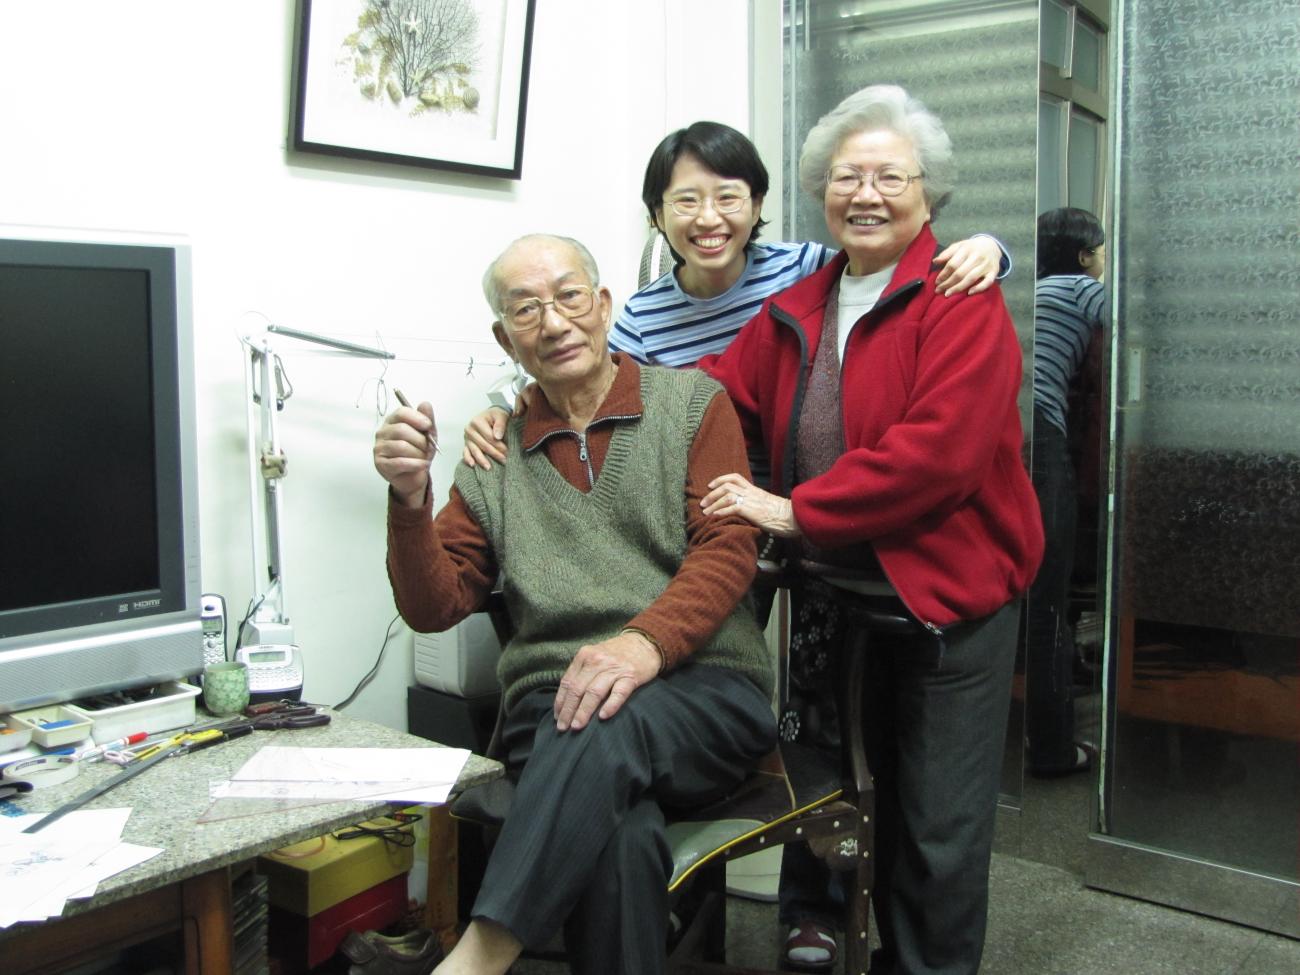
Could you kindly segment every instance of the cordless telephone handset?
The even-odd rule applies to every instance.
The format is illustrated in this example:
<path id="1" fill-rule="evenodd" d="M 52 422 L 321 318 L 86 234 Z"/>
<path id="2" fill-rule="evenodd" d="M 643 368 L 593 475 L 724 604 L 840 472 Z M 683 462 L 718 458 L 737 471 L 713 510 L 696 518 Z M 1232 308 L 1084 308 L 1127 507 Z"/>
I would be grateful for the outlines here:
<path id="1" fill-rule="evenodd" d="M 205 666 L 226 661 L 227 657 L 226 642 L 226 618 L 225 603 L 222 596 L 210 593 L 201 595 L 201 609 L 203 652 L 203 662 Z"/>

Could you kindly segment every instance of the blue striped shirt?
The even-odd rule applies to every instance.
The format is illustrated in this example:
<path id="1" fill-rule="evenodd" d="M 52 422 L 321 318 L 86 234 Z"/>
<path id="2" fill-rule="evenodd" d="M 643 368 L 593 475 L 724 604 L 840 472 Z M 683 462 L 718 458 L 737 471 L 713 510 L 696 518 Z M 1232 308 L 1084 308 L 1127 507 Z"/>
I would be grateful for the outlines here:
<path id="1" fill-rule="evenodd" d="M 672 270 L 632 295 L 625 304 L 608 338 L 610 349 L 626 353 L 639 362 L 674 367 L 692 366 L 704 355 L 723 352 L 743 325 L 757 313 L 764 300 L 824 266 L 836 252 L 819 243 L 755 243 L 748 249 L 746 266 L 737 282 L 725 292 L 712 298 L 695 298 L 682 290 Z"/>
<path id="2" fill-rule="evenodd" d="M 1054 275 L 1037 280 L 1035 287 L 1034 384 L 1034 406 L 1051 422 L 1063 432 L 1067 431 L 1067 397 L 1070 386 L 1086 354 L 1094 333 L 1102 327 L 1105 304 L 1105 293 L 1102 284 L 1088 275 Z"/>
<path id="3" fill-rule="evenodd" d="M 711 298 L 695 298 L 682 290 L 672 270 L 629 297 L 609 335 L 608 344 L 612 350 L 625 352 L 641 363 L 677 367 L 692 366 L 703 356 L 724 351 L 743 325 L 756 314 L 766 298 L 790 286 L 828 263 L 837 251 L 819 243 L 755 243 L 748 249 L 746 266 L 737 282 L 728 291 Z M 1013 267 L 1007 248 L 993 238 L 1003 253 L 997 279 L 1005 279 Z"/>

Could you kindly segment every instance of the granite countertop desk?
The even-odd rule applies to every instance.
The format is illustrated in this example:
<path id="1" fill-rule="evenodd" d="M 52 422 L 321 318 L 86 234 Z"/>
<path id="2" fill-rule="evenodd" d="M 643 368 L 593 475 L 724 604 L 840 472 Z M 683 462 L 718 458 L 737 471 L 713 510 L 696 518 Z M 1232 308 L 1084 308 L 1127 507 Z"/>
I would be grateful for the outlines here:
<path id="1" fill-rule="evenodd" d="M 197 821 L 209 808 L 209 781 L 227 779 L 259 749 L 269 744 L 311 747 L 442 747 L 432 741 L 332 711 L 332 722 L 321 727 L 264 731 L 165 761 L 95 799 L 84 808 L 132 807 L 122 840 L 163 849 L 161 854 L 101 882 L 93 899 L 68 902 L 62 917 L 37 924 L 21 924 L 0 932 L 0 950 L 7 973 L 46 972 L 93 957 L 92 945 L 105 952 L 180 926 L 185 933 L 186 971 L 206 973 L 228 970 L 230 946 L 229 868 L 266 852 L 389 812 L 395 805 L 380 799 L 336 801 L 203 823 Z M 121 769 L 103 762 L 89 765 L 72 781 L 31 795 L 20 803 L 33 811 L 52 810 Z M 471 754 L 453 792 L 491 781 L 503 773 L 500 763 Z"/>

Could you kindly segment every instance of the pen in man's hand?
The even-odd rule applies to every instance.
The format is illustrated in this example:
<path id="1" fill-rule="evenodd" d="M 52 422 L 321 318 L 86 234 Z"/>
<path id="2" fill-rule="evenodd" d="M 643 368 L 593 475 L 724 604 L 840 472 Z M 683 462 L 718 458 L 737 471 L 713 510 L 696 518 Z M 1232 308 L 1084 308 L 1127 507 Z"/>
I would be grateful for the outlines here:
<path id="1" fill-rule="evenodd" d="M 413 408 L 411 403 L 400 389 L 394 388 L 394 394 L 400 405 L 409 408 Z M 435 454 L 438 450 L 438 442 L 433 427 L 427 434 L 428 443 Z"/>

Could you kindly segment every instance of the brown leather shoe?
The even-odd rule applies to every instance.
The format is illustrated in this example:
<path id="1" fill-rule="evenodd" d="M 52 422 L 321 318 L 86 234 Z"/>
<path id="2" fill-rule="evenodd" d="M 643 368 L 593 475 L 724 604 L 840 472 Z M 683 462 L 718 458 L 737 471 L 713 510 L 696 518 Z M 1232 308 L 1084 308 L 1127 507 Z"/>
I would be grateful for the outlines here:
<path id="1" fill-rule="evenodd" d="M 378 931 L 372 930 L 361 932 L 361 937 L 377 945 L 382 944 L 400 949 L 417 950 L 426 944 L 430 929 L 422 928 L 417 928 L 398 935 L 386 935 Z"/>
<path id="2" fill-rule="evenodd" d="M 393 939 L 376 936 L 371 932 L 360 934 L 354 931 L 348 933 L 338 949 L 353 963 L 349 968 L 349 975 L 428 975 L 444 957 L 437 935 L 432 932 L 421 932 L 426 936 L 422 939 L 408 935 Z"/>

